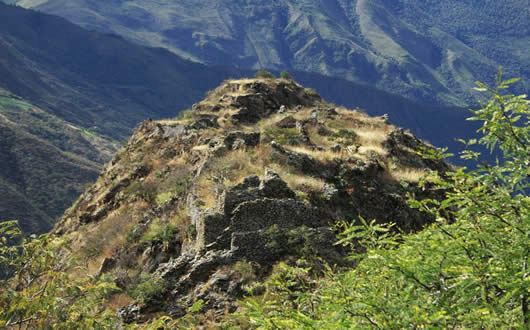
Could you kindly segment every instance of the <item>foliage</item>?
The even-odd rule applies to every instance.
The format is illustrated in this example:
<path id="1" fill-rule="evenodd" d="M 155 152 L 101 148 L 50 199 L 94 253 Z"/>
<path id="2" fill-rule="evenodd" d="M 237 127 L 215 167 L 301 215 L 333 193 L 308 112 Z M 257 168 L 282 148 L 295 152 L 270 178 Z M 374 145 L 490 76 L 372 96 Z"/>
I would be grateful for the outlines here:
<path id="1" fill-rule="evenodd" d="M 282 71 L 280 75 L 281 78 L 284 79 L 288 80 L 292 80 L 292 77 L 288 71 Z"/>
<path id="2" fill-rule="evenodd" d="M 141 237 L 140 242 L 143 243 L 149 242 L 156 241 L 167 244 L 168 243 L 176 238 L 177 230 L 176 225 L 171 223 L 162 223 L 159 218 L 156 218 L 150 226 L 148 231 Z"/>
<path id="3" fill-rule="evenodd" d="M 139 301 L 143 303 L 147 304 L 155 302 L 159 302 L 167 291 L 164 280 L 160 278 L 156 277 L 151 274 L 147 273 L 140 274 L 141 282 L 130 294 Z"/>
<path id="4" fill-rule="evenodd" d="M 156 203 L 159 207 L 160 206 L 164 204 L 172 197 L 173 194 L 170 190 L 169 192 L 161 193 L 156 196 Z"/>
<path id="5" fill-rule="evenodd" d="M 29 240 L 22 237 L 21 232 L 18 228 L 16 221 L 8 221 L 0 224 L 0 264 L 3 270 L 9 269 L 10 279 L 0 280 L 0 328 L 8 328 L 16 326 L 29 329 L 46 328 L 70 329 L 74 328 L 87 329 L 94 329 L 113 328 L 117 323 L 115 313 L 105 308 L 105 299 L 119 290 L 114 284 L 91 278 L 75 278 L 66 272 L 66 265 L 61 259 L 62 252 L 68 248 L 68 242 L 63 239 L 53 237 L 48 235 L 34 236 Z M 9 240 L 20 244 L 7 244 Z"/>
<path id="6" fill-rule="evenodd" d="M 356 142 L 358 138 L 356 133 L 352 130 L 342 128 L 337 131 L 338 132 L 334 132 L 327 138 L 331 141 L 335 141 L 338 140 L 344 145 L 352 145 Z"/>
<path id="7" fill-rule="evenodd" d="M 191 109 L 188 109 L 180 111 L 176 118 L 178 120 L 191 120 L 193 117 L 193 112 Z"/>
<path id="8" fill-rule="evenodd" d="M 255 73 L 255 77 L 258 78 L 269 79 L 273 79 L 276 77 L 273 74 L 268 71 L 261 69 L 263 70 L 260 70 Z"/>
<path id="9" fill-rule="evenodd" d="M 519 328 L 530 326 L 530 274 L 528 263 L 530 248 L 530 200 L 529 195 L 530 141 L 528 100 L 524 96 L 504 95 L 500 93 L 516 80 L 502 81 L 499 74 L 495 90 L 479 83 L 478 91 L 489 93 L 491 99 L 469 119 L 482 121 L 482 139 L 468 141 L 468 145 L 480 144 L 493 150 L 497 146 L 505 158 L 494 165 L 481 165 L 476 170 L 468 171 L 464 168 L 442 175 L 434 172 L 422 181 L 423 187 L 446 192 L 443 200 L 417 200 L 411 195 L 410 205 L 434 217 L 437 221 L 419 233 L 405 234 L 392 229 L 392 225 L 382 225 L 361 219 L 359 224 L 347 225 L 340 243 L 357 247 L 350 257 L 359 263 L 355 269 L 339 273 L 329 271 L 323 280 L 314 280 L 314 289 L 291 291 L 295 283 L 273 279 L 272 287 L 262 299 L 250 299 L 245 302 L 246 311 L 242 316 L 250 319 L 254 325 L 264 328 Z M 467 149 L 461 156 L 467 159 L 478 159 L 481 154 Z"/>

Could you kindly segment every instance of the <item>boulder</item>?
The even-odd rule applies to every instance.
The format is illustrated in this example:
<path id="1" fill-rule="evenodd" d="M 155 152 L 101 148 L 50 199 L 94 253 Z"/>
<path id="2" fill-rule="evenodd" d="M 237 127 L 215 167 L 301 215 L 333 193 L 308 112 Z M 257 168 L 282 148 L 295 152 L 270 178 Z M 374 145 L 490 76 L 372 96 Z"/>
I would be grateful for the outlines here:
<path id="1" fill-rule="evenodd" d="M 112 258 L 104 258 L 104 259 L 97 274 L 97 276 L 100 276 L 112 270 L 116 265 L 116 260 Z"/>
<path id="2" fill-rule="evenodd" d="M 275 124 L 276 127 L 281 128 L 295 128 L 296 126 L 297 121 L 295 120 L 293 116 L 287 116 Z"/>
<path id="3" fill-rule="evenodd" d="M 236 132 L 231 132 L 225 137 L 224 141 L 224 145 L 229 149 L 237 149 L 243 145 L 247 146 L 252 147 L 259 145 L 260 139 L 260 133 L 258 132 L 246 133 L 238 131 L 234 131 Z"/>
<path id="4" fill-rule="evenodd" d="M 264 196 L 270 198 L 275 198 L 279 199 L 284 198 L 295 198 L 296 196 L 295 192 L 288 186 L 286 182 L 282 180 L 280 176 L 277 173 L 270 169 L 265 169 L 265 176 L 259 188 Z"/>
<path id="5" fill-rule="evenodd" d="M 203 129 L 214 128 L 220 127 L 219 126 L 217 121 L 218 117 L 215 115 L 203 114 L 200 114 L 196 120 L 191 124 L 187 128 L 199 130 Z"/>

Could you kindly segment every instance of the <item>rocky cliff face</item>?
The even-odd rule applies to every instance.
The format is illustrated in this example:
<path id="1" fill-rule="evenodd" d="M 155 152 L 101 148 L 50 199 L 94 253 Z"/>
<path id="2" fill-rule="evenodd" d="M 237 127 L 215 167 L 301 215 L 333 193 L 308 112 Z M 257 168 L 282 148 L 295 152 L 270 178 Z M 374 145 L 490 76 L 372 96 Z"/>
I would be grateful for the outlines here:
<path id="1" fill-rule="evenodd" d="M 325 103 L 318 94 L 291 81 L 280 79 L 227 80 L 203 100 L 174 120 L 145 121 L 138 127 L 126 146 L 107 165 L 96 183 L 86 191 L 55 228 L 55 234 L 70 236 L 72 243 L 72 253 L 80 263 L 87 265 L 89 273 L 110 278 L 127 292 L 111 301 L 126 322 L 141 320 L 153 312 L 163 312 L 175 317 L 182 316 L 195 301 L 203 299 L 204 309 L 213 310 L 217 315 L 237 310 L 236 300 L 249 292 L 249 288 L 268 276 L 276 262 L 283 260 L 323 260 L 331 264 L 344 264 L 342 247 L 336 245 L 335 224 L 344 220 L 353 221 L 360 216 L 384 222 L 392 221 L 405 230 L 417 230 L 430 219 L 407 206 L 405 196 L 408 191 L 420 195 L 434 195 L 416 188 L 417 180 L 427 168 L 443 171 L 449 169 L 447 164 L 422 158 L 415 152 L 424 147 L 431 148 L 404 130 L 388 125 L 385 117 L 371 118 L 361 113 Z"/>

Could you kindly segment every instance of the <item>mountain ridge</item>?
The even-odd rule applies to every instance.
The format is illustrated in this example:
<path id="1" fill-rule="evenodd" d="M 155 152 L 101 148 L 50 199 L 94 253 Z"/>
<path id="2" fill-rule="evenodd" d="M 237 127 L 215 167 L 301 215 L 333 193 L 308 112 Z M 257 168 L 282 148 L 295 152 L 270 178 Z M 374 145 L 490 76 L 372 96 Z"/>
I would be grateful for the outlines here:
<path id="1" fill-rule="evenodd" d="M 524 0 L 494 1 L 478 4 L 454 1 L 434 2 L 367 0 L 325 2 L 314 0 L 294 2 L 283 0 L 274 2 L 210 0 L 192 1 L 177 3 L 166 1 L 154 3 L 142 0 L 113 2 L 50 0 L 45 1 L 23 0 L 18 4 L 66 17 L 75 23 L 91 29 L 119 34 L 135 42 L 158 47 L 164 47 L 179 55 L 204 63 L 234 65 L 243 68 L 305 71 L 340 77 L 350 80 L 367 83 L 420 102 L 462 106 L 476 103 L 476 96 L 470 92 L 476 80 L 487 81 L 495 74 L 499 66 L 503 66 L 508 76 L 529 77 L 528 56 L 530 40 L 528 5 Z M 528 85 L 523 85 L 521 91 L 528 90 Z"/>

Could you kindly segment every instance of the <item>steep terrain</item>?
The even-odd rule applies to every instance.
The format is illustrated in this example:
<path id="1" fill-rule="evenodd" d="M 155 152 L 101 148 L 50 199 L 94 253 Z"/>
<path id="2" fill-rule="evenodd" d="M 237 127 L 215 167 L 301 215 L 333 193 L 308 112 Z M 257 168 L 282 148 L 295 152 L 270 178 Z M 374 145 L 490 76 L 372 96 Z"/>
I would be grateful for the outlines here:
<path id="1" fill-rule="evenodd" d="M 0 87 L 10 91 L 62 119 L 90 130 L 95 133 L 119 139 L 128 136 L 132 127 L 145 118 L 163 118 L 174 114 L 177 110 L 185 108 L 200 98 L 206 90 L 213 88 L 221 81 L 232 74 L 233 70 L 209 68 L 183 60 L 167 51 L 134 45 L 116 36 L 87 31 L 59 17 L 44 14 L 17 7 L 0 4 Z"/>
<path id="2" fill-rule="evenodd" d="M 201 101 L 175 119 L 158 121 L 147 120 L 140 124 L 128 142 L 105 167 L 97 182 L 87 190 L 65 214 L 52 232 L 70 238 L 72 272 L 81 276 L 103 276 L 124 290 L 110 299 L 109 305 L 117 309 L 125 322 L 142 321 L 158 312 L 181 318 L 198 299 L 204 301 L 202 311 L 211 310 L 218 316 L 237 310 L 236 300 L 252 290 L 259 293 L 259 282 L 269 275 L 275 263 L 281 260 L 292 262 L 302 257 L 308 265 L 318 268 L 321 258 L 331 264 L 343 264 L 343 249 L 336 245 L 335 225 L 342 220 L 355 220 L 358 216 L 383 222 L 394 221 L 403 230 L 418 230 L 430 220 L 406 204 L 406 193 L 414 193 L 421 197 L 436 197 L 435 193 L 417 188 L 417 180 L 428 168 L 443 172 L 450 168 L 445 163 L 423 158 L 416 153 L 423 147 L 432 148 L 409 133 L 387 123 L 386 117 L 370 117 L 356 110 L 350 110 L 325 103 L 316 92 L 284 79 L 243 79 L 226 81 Z"/>
<path id="3" fill-rule="evenodd" d="M 1 199 L 0 220 L 19 219 L 28 233 L 45 231 L 82 190 L 85 184 L 95 179 L 100 166 L 108 160 L 120 141 L 130 134 L 131 129 L 146 118 L 160 119 L 170 117 L 201 99 L 205 92 L 229 77 L 238 77 L 247 72 L 233 68 L 208 67 L 184 60 L 167 51 L 134 45 L 118 37 L 84 30 L 61 18 L 0 3 L 0 86 L 3 90 L 0 97 L 0 118 L 3 128 L 0 141 L 5 161 L 0 162 L 0 195 Z M 352 108 L 361 107 L 373 115 L 389 114 L 391 123 L 409 128 L 416 134 L 438 146 L 455 146 L 454 138 L 470 138 L 475 127 L 464 120 L 468 112 L 461 109 L 419 105 L 404 98 L 341 79 L 299 72 L 292 73 L 304 85 L 318 89 L 327 100 Z M 451 122 L 449 127 L 441 126 L 439 122 Z"/>
<path id="4" fill-rule="evenodd" d="M 284 69 L 314 72 L 366 83 L 424 103 L 469 104 L 475 101 L 471 90 L 476 80 L 484 81 L 493 77 L 499 65 L 503 66 L 508 75 L 526 78 L 530 77 L 530 22 L 529 5 L 527 0 L 488 1 L 430 1 L 390 0 L 321 1 L 317 0 L 287 1 L 240 0 L 162 1 L 135 0 L 115 1 L 73 0 L 19 0 L 19 5 L 62 16 L 89 29 L 119 34 L 130 40 L 147 45 L 166 48 L 181 56 L 208 64 L 227 64 L 245 68 L 259 68 Z M 527 82 L 521 89 L 529 89 Z"/>
<path id="5" fill-rule="evenodd" d="M 97 177 L 102 163 L 108 160 L 118 147 L 111 141 L 101 138 L 52 115 L 16 96 L 0 88 L 0 213 L 3 220 L 20 219 L 23 232 L 30 233 L 48 231 L 65 209 L 71 205 L 86 188 L 86 184 L 92 183 Z"/>
<path id="6" fill-rule="evenodd" d="M 84 189 L 85 185 L 94 181 L 102 166 L 117 149 L 120 140 L 124 139 L 138 122 L 148 117 L 163 118 L 190 105 L 201 97 L 206 89 L 211 88 L 231 74 L 232 70 L 209 68 L 183 60 L 166 51 L 137 46 L 118 37 L 89 32 L 61 18 L 39 13 L 0 3 L 0 150 L 0 221 L 18 219 L 26 233 L 49 231 L 56 220 Z"/>

